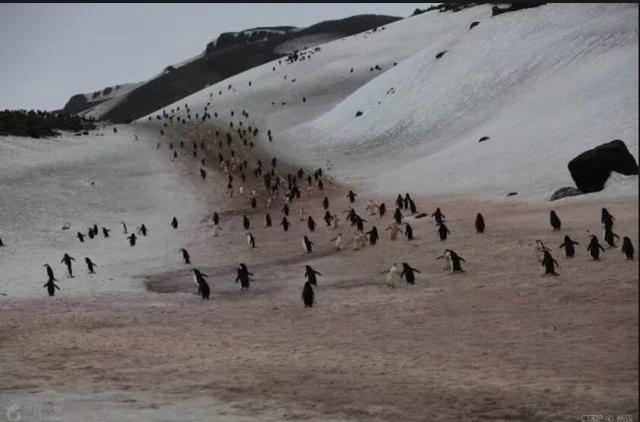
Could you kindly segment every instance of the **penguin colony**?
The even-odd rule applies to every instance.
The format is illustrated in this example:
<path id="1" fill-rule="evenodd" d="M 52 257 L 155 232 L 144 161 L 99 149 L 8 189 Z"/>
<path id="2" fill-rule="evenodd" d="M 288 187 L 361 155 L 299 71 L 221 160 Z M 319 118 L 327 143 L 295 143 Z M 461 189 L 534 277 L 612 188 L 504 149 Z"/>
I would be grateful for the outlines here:
<path id="1" fill-rule="evenodd" d="M 284 236 L 292 236 L 288 232 L 295 219 L 290 216 L 291 204 L 302 197 L 302 189 L 309 198 L 313 191 L 322 192 L 326 183 L 333 184 L 320 167 L 309 174 L 303 169 L 285 174 L 276 157 L 265 163 L 258 159 L 251 163 L 245 158 L 257 143 L 260 129 L 248 123 L 249 113 L 242 109 L 237 117 L 234 110 L 230 110 L 231 121 L 224 136 L 217 130 L 208 130 L 208 137 L 199 139 L 200 143 L 193 141 L 190 154 L 184 140 L 174 143 L 164 129 L 159 129 L 159 136 L 167 142 L 157 142 L 155 150 L 160 151 L 165 144 L 169 152 L 169 161 L 175 162 L 180 156 L 196 160 L 197 169 L 194 173 L 199 175 L 202 183 L 207 183 L 207 163 L 212 170 L 218 170 L 225 175 L 226 194 L 231 200 L 236 192 L 247 204 L 246 213 L 261 212 L 264 216 L 265 227 L 274 230 L 270 210 L 277 213 L 279 208 L 280 227 Z M 331 204 L 327 196 L 321 201 L 325 226 L 318 226 L 312 215 L 307 215 L 302 207 L 298 209 L 298 220 L 306 225 L 307 233 L 300 239 L 305 256 L 314 254 L 314 248 L 324 247 L 313 242 L 313 234 L 320 229 L 339 232 L 330 241 L 334 252 L 341 252 L 349 243 L 354 251 L 368 246 L 374 247 L 381 238 L 378 229 L 374 224 L 365 232 L 367 220 L 361 217 L 353 207 L 358 203 L 358 194 L 351 190 L 345 195 L 347 208 L 342 210 L 343 218 L 331 210 Z M 443 243 L 454 233 L 447 227 L 445 214 L 438 207 L 430 214 L 418 212 L 416 205 L 409 193 L 397 195 L 391 224 L 385 228 L 391 242 L 397 241 L 400 233 L 411 243 L 415 238 L 415 232 L 408 220 L 431 216 L 436 226 L 434 236 Z M 156 113 L 155 120 L 164 120 L 163 128 L 191 123 L 205 122 L 214 118 L 221 120 L 222 113 L 208 109 L 213 105 L 208 101 L 201 113 L 193 113 L 188 104 L 184 104 L 185 113 L 179 114 L 181 106 Z M 602 208 L 601 220 L 604 241 L 611 248 L 619 248 L 627 260 L 634 260 L 634 248 L 630 238 L 625 235 L 620 246 L 615 242 L 621 238 L 613 232 L 614 218 L 606 208 Z M 386 274 L 386 285 L 394 289 L 404 277 L 407 285 L 414 285 L 420 270 L 403 261 L 399 267 L 396 262 L 380 274 Z M 311 308 L 315 302 L 314 285 L 317 289 L 317 278 L 321 273 L 306 264 L 301 296 L 304 307 Z M 558 264 L 550 249 L 538 240 L 536 246 L 538 263 L 544 268 L 544 274 L 557 275 Z M 444 270 L 454 273 L 465 273 L 461 265 L 467 261 L 455 251 L 446 247 L 443 254 L 435 259 L 445 261 Z M 199 294 L 204 301 L 209 299 L 211 290 L 207 281 L 208 275 L 194 267 L 191 271 Z M 236 269 L 235 283 L 240 282 L 241 290 L 249 290 L 253 274 L 243 262 Z M 383 220 L 387 216 L 386 203 L 378 204 L 370 199 L 365 209 L 369 219 Z M 596 235 L 591 234 L 585 252 L 595 261 L 600 260 L 600 252 L 605 252 Z M 47 280 L 44 286 L 51 297 L 60 289 L 50 264 L 45 264 Z M 244 213 L 241 224 L 250 250 L 256 249 L 256 237 L 248 231 L 251 227 L 251 218 Z M 580 243 L 564 235 L 564 241 L 557 247 L 564 250 L 566 258 L 573 258 Z M 98 227 L 95 223 L 86 234 L 77 231 L 76 236 L 80 242 L 98 237 Z M 476 213 L 474 224 L 478 236 L 484 233 L 487 227 L 482 213 Z M 129 232 L 126 223 L 122 220 L 123 234 L 132 248 L 141 237 Z M 549 219 L 552 230 L 560 232 L 562 228 L 561 218 L 552 209 Z M 222 229 L 220 216 L 216 211 L 212 217 L 212 232 L 215 237 Z M 72 268 L 73 257 L 65 253 L 61 262 L 66 266 L 69 277 L 73 277 Z M 192 265 L 189 252 L 183 247 L 176 250 L 181 253 L 183 265 Z M 88 256 L 84 258 L 90 274 L 94 274 L 97 266 Z M 142 223 L 135 232 L 144 238 L 151 232 Z M 340 230 L 342 219 L 351 226 L 351 234 Z M 168 224 L 174 230 L 179 230 L 178 218 L 174 216 Z M 225 221 L 234 230 L 241 230 L 239 222 Z M 274 137 L 271 129 L 266 129 L 267 142 L 273 142 Z M 110 229 L 102 227 L 103 237 L 108 239 Z M 248 189 L 252 180 L 260 192 Z M 207 159 L 207 154 L 218 159 Z M 307 102 L 308 98 L 303 97 L 302 102 Z M 234 127 L 233 116 L 237 119 Z"/>

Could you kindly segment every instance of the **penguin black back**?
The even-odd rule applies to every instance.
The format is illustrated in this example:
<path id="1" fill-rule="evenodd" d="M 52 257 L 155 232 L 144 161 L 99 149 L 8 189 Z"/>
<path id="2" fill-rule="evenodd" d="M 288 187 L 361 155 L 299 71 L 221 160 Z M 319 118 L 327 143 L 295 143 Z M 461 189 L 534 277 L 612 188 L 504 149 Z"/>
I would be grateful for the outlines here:
<path id="1" fill-rule="evenodd" d="M 475 226 L 477 233 L 483 233 L 485 229 L 485 222 L 483 217 L 481 213 L 478 213 L 476 217 L 475 224 Z"/>
<path id="2" fill-rule="evenodd" d="M 561 228 L 561 222 L 559 218 L 554 210 L 551 210 L 550 213 L 550 223 L 554 230 L 560 230 Z"/>

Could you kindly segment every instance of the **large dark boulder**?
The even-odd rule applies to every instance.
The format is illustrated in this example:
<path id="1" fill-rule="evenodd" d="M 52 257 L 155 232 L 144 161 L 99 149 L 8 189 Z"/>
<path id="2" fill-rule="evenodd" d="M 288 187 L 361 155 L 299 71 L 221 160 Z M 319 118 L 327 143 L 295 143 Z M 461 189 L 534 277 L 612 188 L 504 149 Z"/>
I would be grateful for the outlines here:
<path id="1" fill-rule="evenodd" d="M 629 152 L 624 142 L 620 140 L 614 140 L 587 151 L 577 156 L 569 162 L 568 168 L 576 185 L 582 192 L 586 193 L 600 191 L 604 188 L 605 183 L 613 170 L 625 175 L 631 175 L 638 174 L 638 165 L 633 157 Z"/>

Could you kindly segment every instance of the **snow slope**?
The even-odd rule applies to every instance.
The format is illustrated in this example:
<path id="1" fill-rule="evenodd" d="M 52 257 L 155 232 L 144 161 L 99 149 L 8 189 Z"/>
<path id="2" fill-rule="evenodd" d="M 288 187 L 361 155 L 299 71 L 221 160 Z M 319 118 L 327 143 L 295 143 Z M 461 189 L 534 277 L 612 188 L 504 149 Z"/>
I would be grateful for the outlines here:
<path id="1" fill-rule="evenodd" d="M 623 139 L 637 160 L 638 154 L 638 4 L 550 4 L 539 7 L 491 17 L 491 6 L 482 5 L 454 13 L 429 12 L 387 25 L 383 28 L 327 43 L 309 60 L 287 64 L 274 61 L 229 78 L 166 107 L 166 111 L 186 103 L 198 112 L 210 101 L 209 113 L 218 112 L 221 119 L 206 122 L 228 126 L 228 111 L 245 109 L 251 114 L 248 123 L 274 132 L 274 142 L 263 146 L 279 156 L 315 167 L 332 161 L 335 175 L 385 195 L 408 191 L 424 195 L 457 194 L 501 199 L 511 190 L 528 199 L 547 199 L 556 188 L 574 185 L 567 168 L 568 161 L 585 150 L 614 139 Z M 614 187 L 613 195 L 637 195 L 638 178 L 633 175 Z M 482 136 L 490 136 L 490 141 L 477 143 Z M 468 29 L 473 21 L 481 22 L 474 29 Z M 444 50 L 448 51 L 439 60 L 434 57 Z M 369 70 L 378 64 L 382 70 Z"/>

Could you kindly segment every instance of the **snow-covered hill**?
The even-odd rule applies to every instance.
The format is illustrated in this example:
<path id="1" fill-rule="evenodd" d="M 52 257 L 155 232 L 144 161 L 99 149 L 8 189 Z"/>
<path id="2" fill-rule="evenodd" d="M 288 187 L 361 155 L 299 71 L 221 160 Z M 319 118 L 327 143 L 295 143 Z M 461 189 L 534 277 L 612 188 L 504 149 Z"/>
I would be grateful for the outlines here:
<path id="1" fill-rule="evenodd" d="M 209 113 L 218 112 L 221 118 L 193 124 L 216 124 L 229 127 L 229 110 L 247 110 L 251 116 L 246 123 L 274 133 L 273 144 L 262 140 L 262 146 L 281 157 L 314 167 L 333 162 L 333 174 L 385 194 L 409 191 L 424 194 L 468 194 L 492 198 L 504 197 L 507 192 L 518 191 L 519 197 L 546 199 L 558 187 L 574 185 L 566 165 L 575 155 L 602 143 L 621 138 L 638 160 L 638 4 L 549 4 L 492 17 L 490 5 L 481 5 L 453 13 L 428 12 L 349 37 L 326 43 L 308 60 L 291 63 L 276 60 L 227 79 L 164 108 L 158 114 L 184 104 L 199 113 L 210 100 Z M 611 195 L 637 195 L 637 176 L 620 178 Z M 483 136 L 490 137 L 486 142 L 477 142 Z M 138 121 L 147 124 L 147 116 Z"/>

